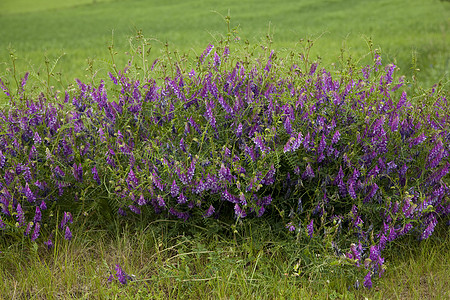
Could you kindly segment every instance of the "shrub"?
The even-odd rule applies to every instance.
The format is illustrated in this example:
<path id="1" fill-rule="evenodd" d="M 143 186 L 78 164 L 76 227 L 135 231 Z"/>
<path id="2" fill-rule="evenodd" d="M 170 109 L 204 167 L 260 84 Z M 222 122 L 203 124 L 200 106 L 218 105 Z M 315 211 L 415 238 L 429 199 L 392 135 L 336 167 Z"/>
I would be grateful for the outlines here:
<path id="1" fill-rule="evenodd" d="M 52 246 L 51 236 L 62 234 L 70 241 L 72 227 L 82 215 L 89 216 L 101 225 L 112 221 L 116 214 L 123 216 L 160 214 L 161 218 L 176 218 L 186 221 L 202 218 L 219 218 L 239 220 L 252 217 L 280 218 L 299 240 L 320 239 L 338 257 L 338 264 L 351 264 L 365 270 L 364 285 L 370 289 L 372 276 L 383 273 L 384 260 L 381 255 L 387 244 L 406 234 L 416 234 L 420 240 L 428 238 L 439 221 L 446 220 L 450 211 L 449 193 L 450 109 L 444 86 L 437 85 L 425 94 L 407 95 L 404 78 L 395 76 L 395 64 L 382 65 L 380 55 L 373 51 L 373 63 L 360 67 L 349 64 L 333 74 L 307 59 L 307 55 L 278 57 L 276 52 L 264 49 L 253 61 L 246 56 L 230 55 L 229 45 L 216 48 L 210 44 L 194 63 L 157 61 L 141 75 L 131 63 L 122 71 L 114 69 L 109 75 L 111 82 L 87 83 L 78 80 L 75 88 L 66 90 L 64 96 L 43 94 L 36 97 L 25 94 L 26 74 L 15 94 L 2 80 L 1 85 L 11 103 L 0 112 L 1 228 L 11 238 L 23 234 L 38 242 L 41 228 L 47 228 L 44 240 L 47 246 Z"/>

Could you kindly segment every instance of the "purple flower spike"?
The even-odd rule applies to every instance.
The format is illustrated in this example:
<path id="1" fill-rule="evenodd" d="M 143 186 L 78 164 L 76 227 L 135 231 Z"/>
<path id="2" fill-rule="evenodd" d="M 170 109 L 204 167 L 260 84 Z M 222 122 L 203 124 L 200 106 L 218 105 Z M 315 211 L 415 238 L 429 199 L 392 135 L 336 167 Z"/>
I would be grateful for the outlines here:
<path id="1" fill-rule="evenodd" d="M 310 223 L 307 226 L 307 232 L 309 237 L 312 238 L 314 233 L 313 220 L 313 218 Z"/>
<path id="2" fill-rule="evenodd" d="M 97 183 L 98 184 L 100 185 L 101 183 L 98 172 L 96 166 L 95 166 L 91 169 L 92 175 L 93 173 L 93 178 Z"/>
<path id="3" fill-rule="evenodd" d="M 65 237 L 65 239 L 70 241 L 72 238 L 72 234 L 68 226 L 66 226 L 65 233 L 64 239 Z"/>
<path id="4" fill-rule="evenodd" d="M 244 209 L 243 211 L 237 203 L 236 203 L 234 208 L 235 212 L 237 218 L 242 218 L 246 217 L 246 213 Z"/>
<path id="5" fill-rule="evenodd" d="M 311 179 L 315 177 L 315 176 L 314 172 L 310 164 L 308 162 L 308 164 L 305 171 L 302 175 L 302 178 L 305 179 Z"/>
<path id="6" fill-rule="evenodd" d="M 35 241 L 39 236 L 40 227 L 40 223 L 39 222 L 35 224 L 35 228 L 31 237 L 31 241 Z"/>
<path id="7" fill-rule="evenodd" d="M 16 217 L 19 224 L 19 226 L 24 226 L 22 225 L 26 222 L 25 221 L 24 213 L 20 204 L 21 203 L 18 203 L 16 209 L 17 215 Z"/>
<path id="8" fill-rule="evenodd" d="M 139 184 L 139 182 L 135 175 L 132 168 L 130 171 L 127 177 L 127 180 L 126 180 L 129 187 L 129 188 L 133 189 L 137 187 Z"/>
<path id="9" fill-rule="evenodd" d="M 331 143 L 333 144 L 337 143 L 340 139 L 341 135 L 339 131 L 337 129 L 335 133 L 333 136 Z"/>
<path id="10" fill-rule="evenodd" d="M 432 234 L 434 230 L 436 225 L 437 225 L 437 220 L 435 214 L 432 215 L 432 216 L 428 218 L 428 224 L 427 226 L 421 235 L 420 239 L 423 240 L 428 238 Z"/>
<path id="11" fill-rule="evenodd" d="M 371 273 L 370 270 L 364 278 L 364 286 L 368 289 L 372 288 L 371 275 Z"/>
<path id="12" fill-rule="evenodd" d="M 36 206 L 36 209 L 34 218 L 33 222 L 35 223 L 40 222 L 42 217 L 41 210 L 39 206 Z"/>
<path id="13" fill-rule="evenodd" d="M 136 214 L 141 214 L 141 210 L 137 207 L 133 205 L 130 205 L 128 206 L 130 210 Z"/>
<path id="14" fill-rule="evenodd" d="M 73 223 L 73 219 L 71 213 L 69 212 L 64 212 L 64 215 L 61 221 L 60 228 L 62 229 L 69 221 L 69 223 Z"/>
<path id="15" fill-rule="evenodd" d="M 116 275 L 119 282 L 124 285 L 127 284 L 128 275 L 126 274 L 120 266 L 121 265 L 116 264 L 115 268 L 116 272 Z"/>
<path id="16" fill-rule="evenodd" d="M 295 227 L 292 222 L 289 222 L 286 226 L 287 229 L 291 232 L 295 231 L 296 228 Z"/>
<path id="17" fill-rule="evenodd" d="M 45 242 L 44 243 L 47 247 L 48 251 L 49 250 L 53 248 L 53 244 L 51 238 L 50 238 Z"/>
<path id="18" fill-rule="evenodd" d="M 35 202 L 36 198 L 36 197 L 32 191 L 31 190 L 27 182 L 24 188 L 23 187 L 23 192 L 25 195 L 29 203 Z"/>
<path id="19" fill-rule="evenodd" d="M 215 211 L 215 209 L 211 204 L 210 207 L 208 209 L 203 215 L 204 218 L 207 218 L 213 215 Z"/>

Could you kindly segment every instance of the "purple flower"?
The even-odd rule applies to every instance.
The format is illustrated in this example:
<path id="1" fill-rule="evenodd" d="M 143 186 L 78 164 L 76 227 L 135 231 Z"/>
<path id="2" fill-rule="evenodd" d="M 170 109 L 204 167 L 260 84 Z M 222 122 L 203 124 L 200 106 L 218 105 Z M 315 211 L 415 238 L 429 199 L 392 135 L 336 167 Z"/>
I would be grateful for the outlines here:
<path id="1" fill-rule="evenodd" d="M 130 205 L 128 206 L 130 210 L 136 214 L 141 214 L 141 210 L 137 207 L 133 205 Z"/>
<path id="2" fill-rule="evenodd" d="M 6 162 L 6 158 L 1 150 L 0 151 L 0 168 L 3 168 L 4 167 Z"/>
<path id="3" fill-rule="evenodd" d="M 33 223 L 31 222 L 29 222 L 24 233 L 25 236 L 28 236 L 30 232 L 33 225 Z"/>
<path id="4" fill-rule="evenodd" d="M 48 251 L 49 250 L 53 248 L 53 244 L 51 238 L 50 238 L 45 242 L 44 243 L 47 247 Z"/>
<path id="5" fill-rule="evenodd" d="M 372 245 L 370 248 L 370 254 L 369 256 L 372 261 L 375 262 L 377 261 L 380 255 L 380 253 L 377 246 L 376 245 Z"/>
<path id="6" fill-rule="evenodd" d="M 81 162 L 78 166 L 75 162 L 73 165 L 73 173 L 74 177 L 78 182 L 82 182 L 83 180 L 83 172 L 81 164 Z"/>
<path id="7" fill-rule="evenodd" d="M 205 50 L 201 55 L 199 59 L 199 63 L 202 64 L 206 58 L 207 57 L 208 57 L 214 47 L 214 45 L 210 44 L 209 44 L 207 48 Z"/>
<path id="8" fill-rule="evenodd" d="M 36 131 L 34 134 L 33 138 L 34 144 L 38 145 L 43 142 L 42 141 L 42 140 L 38 132 Z"/>
<path id="9" fill-rule="evenodd" d="M 337 144 L 335 143 L 339 142 L 340 137 L 341 139 L 341 133 L 340 135 L 339 130 L 335 130 L 337 131 L 335 132 L 332 139 L 331 140 L 331 144 Z"/>
<path id="10" fill-rule="evenodd" d="M 310 164 L 311 163 L 308 163 L 305 171 L 302 175 L 302 178 L 305 179 L 311 179 L 315 177 L 314 171 L 313 170 Z"/>
<path id="11" fill-rule="evenodd" d="M 127 284 L 128 276 L 123 270 L 120 266 L 121 265 L 116 264 L 115 268 L 116 272 L 116 276 L 119 282 L 124 285 Z"/>
<path id="12" fill-rule="evenodd" d="M 242 218 L 246 217 L 246 213 L 245 210 L 241 209 L 241 207 L 236 203 L 234 207 L 235 214 L 237 218 Z"/>
<path id="13" fill-rule="evenodd" d="M 40 205 L 40 209 L 42 210 L 46 210 L 47 208 L 46 204 L 44 200 L 43 199 Z"/>
<path id="14" fill-rule="evenodd" d="M 36 223 L 40 222 L 42 217 L 41 210 L 39 206 L 36 206 L 35 214 L 33 222 Z"/>
<path id="15" fill-rule="evenodd" d="M 65 229 L 65 235 L 64 237 L 65 239 L 70 241 L 72 238 L 72 234 L 68 226 L 66 226 Z"/>
<path id="16" fill-rule="evenodd" d="M 211 204 L 210 207 L 208 209 L 203 215 L 204 218 L 207 218 L 213 215 L 215 211 L 215 209 Z"/>
<path id="17" fill-rule="evenodd" d="M 364 286 L 368 289 L 372 288 L 371 275 L 371 273 L 370 270 L 364 278 Z"/>
<path id="18" fill-rule="evenodd" d="M 179 192 L 179 188 L 178 185 L 177 185 L 175 180 L 173 180 L 173 183 L 172 183 L 170 192 L 172 197 L 176 197 L 177 196 Z"/>
<path id="19" fill-rule="evenodd" d="M 19 224 L 19 226 L 23 226 L 25 222 L 25 220 L 24 213 L 20 204 L 21 203 L 18 203 L 16 209 L 17 214 L 16 217 Z"/>
<path id="20" fill-rule="evenodd" d="M 178 197 L 177 203 L 178 202 L 179 204 L 183 204 L 187 202 L 187 200 L 186 195 L 185 197 L 183 193 L 180 193 Z"/>
<path id="21" fill-rule="evenodd" d="M 96 181 L 99 186 L 101 183 L 98 172 L 96 166 L 94 166 L 91 170 L 91 171 L 93 175 L 93 179 Z"/>
<path id="22" fill-rule="evenodd" d="M 214 55 L 214 63 L 215 67 L 216 67 L 220 66 L 221 62 L 220 56 L 216 53 L 218 52 L 215 52 Z"/>
<path id="23" fill-rule="evenodd" d="M 139 185 L 139 182 L 134 173 L 132 168 L 130 168 L 130 172 L 128 174 L 126 181 L 128 185 L 129 188 L 134 189 Z"/>
<path id="24" fill-rule="evenodd" d="M 28 181 L 25 185 L 24 189 L 23 187 L 23 192 L 27 199 L 29 203 L 35 202 L 36 198 L 36 197 L 32 191 L 31 190 L 28 184 Z"/>
<path id="25" fill-rule="evenodd" d="M 292 134 L 292 129 L 290 121 L 290 118 L 288 117 L 286 117 L 286 119 L 284 123 L 284 127 L 287 133 L 290 135 Z"/>
<path id="26" fill-rule="evenodd" d="M 433 232 L 437 224 L 437 220 L 435 214 L 432 214 L 431 217 L 428 218 L 427 226 L 423 232 L 420 237 L 421 240 L 427 239 Z"/>
<path id="27" fill-rule="evenodd" d="M 137 204 L 140 206 L 144 205 L 148 202 L 147 201 L 144 197 L 143 194 L 141 194 L 137 201 Z"/>
<path id="28" fill-rule="evenodd" d="M 286 227 L 290 232 L 295 231 L 296 228 L 295 227 L 292 222 L 289 222 L 286 226 Z"/>
<path id="29" fill-rule="evenodd" d="M 65 175 L 65 173 L 61 170 L 59 166 L 56 166 L 53 171 L 54 175 L 59 179 L 62 179 Z"/>
<path id="30" fill-rule="evenodd" d="M 312 238 L 314 233 L 313 220 L 312 218 L 311 221 L 307 226 L 307 232 L 309 237 Z"/>
<path id="31" fill-rule="evenodd" d="M 35 227 L 33 233 L 31 237 L 31 241 L 35 241 L 39 236 L 40 227 L 40 223 L 38 221 L 36 224 L 35 222 Z"/>
<path id="32" fill-rule="evenodd" d="M 69 221 L 69 223 L 73 223 L 73 218 L 71 213 L 69 212 L 64 212 L 64 215 L 61 221 L 60 226 L 61 230 Z"/>

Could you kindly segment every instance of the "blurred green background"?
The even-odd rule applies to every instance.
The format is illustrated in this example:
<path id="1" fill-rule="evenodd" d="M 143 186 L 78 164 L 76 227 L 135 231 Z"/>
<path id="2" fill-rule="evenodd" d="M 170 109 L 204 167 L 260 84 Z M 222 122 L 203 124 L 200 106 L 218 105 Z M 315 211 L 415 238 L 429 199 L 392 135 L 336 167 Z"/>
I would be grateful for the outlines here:
<path id="1" fill-rule="evenodd" d="M 110 58 L 108 49 L 113 37 L 120 64 L 124 64 L 127 58 L 123 53 L 128 50 L 128 38 L 140 29 L 147 38 L 154 38 L 152 56 L 157 57 L 166 42 L 171 50 L 176 49 L 183 53 L 199 54 L 210 42 L 216 42 L 227 33 L 227 27 L 223 17 L 231 13 L 231 27 L 239 26 L 239 34 L 242 43 L 247 40 L 251 43 L 265 42 L 268 32 L 273 38 L 273 47 L 279 49 L 294 48 L 300 39 L 317 39 L 312 54 L 321 56 L 325 65 L 336 61 L 342 47 L 346 48 L 357 59 L 368 53 L 367 39 L 372 38 L 376 47 L 382 50 L 384 63 L 396 62 L 403 74 L 411 75 L 411 62 L 413 53 L 417 58 L 420 79 L 427 84 L 438 81 L 448 72 L 449 59 L 448 50 L 448 37 L 450 2 L 435 0 L 297 0 L 293 1 L 279 0 L 215 0 L 211 1 L 199 0 L 63 0 L 0 0 L 0 75 L 6 76 L 6 68 L 10 66 L 9 47 L 16 50 L 18 70 L 32 69 L 38 72 L 44 72 L 44 55 L 52 61 L 64 54 L 54 69 L 63 73 L 63 80 L 70 84 L 77 77 L 82 77 L 88 65 L 87 58 L 94 59 L 100 76 L 107 77 L 106 69 Z"/>

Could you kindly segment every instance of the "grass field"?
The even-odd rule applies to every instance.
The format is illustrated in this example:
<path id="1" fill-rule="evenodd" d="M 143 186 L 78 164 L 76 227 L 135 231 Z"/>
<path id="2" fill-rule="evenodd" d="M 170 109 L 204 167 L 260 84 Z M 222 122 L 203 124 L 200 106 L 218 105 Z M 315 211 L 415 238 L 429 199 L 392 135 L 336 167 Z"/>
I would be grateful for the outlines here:
<path id="1" fill-rule="evenodd" d="M 0 238 L 0 299 L 134 299 L 163 298 L 176 299 L 214 298 L 219 299 L 449 299 L 450 228 L 442 224 L 431 238 L 420 243 L 408 237 L 391 245 L 385 256 L 389 262 L 386 273 L 371 290 L 353 288 L 354 279 L 344 271 L 336 275 L 327 260 L 316 253 L 310 253 L 310 265 L 318 264 L 303 273 L 298 269 L 299 259 L 309 248 L 295 249 L 290 235 L 272 229 L 278 226 L 284 230 L 284 224 L 268 224 L 263 221 L 248 222 L 236 235 L 228 226 L 221 224 L 187 229 L 183 222 L 158 220 L 148 226 L 140 224 L 138 230 L 111 223 L 108 230 L 95 230 L 81 226 L 73 231 L 73 241 L 55 240 L 55 247 L 49 252 L 41 245 L 28 249 L 25 239 L 12 244 Z M 98 78 L 106 78 L 110 65 L 109 45 L 114 41 L 119 67 L 127 61 L 128 38 L 141 29 L 146 37 L 153 39 L 152 57 L 157 58 L 168 42 L 170 50 L 197 55 L 210 43 L 218 43 L 228 32 L 223 17 L 231 13 L 231 28 L 238 27 L 239 43 L 268 43 L 267 34 L 273 42 L 272 47 L 280 51 L 297 47 L 300 39 L 315 39 L 312 56 L 320 56 L 325 66 L 335 62 L 344 47 L 355 59 L 363 58 L 369 51 L 366 41 L 371 38 L 377 48 L 382 49 L 384 63 L 395 62 L 410 80 L 413 73 L 411 63 L 413 55 L 417 58 L 418 80 L 427 87 L 442 79 L 448 82 L 450 1 L 425 0 L 319 0 L 283 1 L 193 0 L 189 1 L 103 0 L 0 0 L 0 77 L 11 78 L 9 48 L 15 49 L 19 74 L 32 71 L 31 76 L 45 75 L 44 56 L 48 57 L 52 63 L 61 56 L 54 71 L 61 72 L 63 86 L 73 83 L 75 78 L 84 78 L 88 66 L 87 59 L 95 59 L 94 67 L 98 72 Z M 125 286 L 106 281 L 117 263 L 134 276 L 134 281 Z"/>
<path id="2" fill-rule="evenodd" d="M 442 78 L 448 69 L 449 60 L 448 49 L 449 40 L 447 34 L 449 26 L 450 5 L 448 1 L 431 0 L 427 1 L 416 0 L 410 1 L 397 0 L 389 1 L 330 0 L 326 1 L 307 0 L 299 1 L 208 1 L 198 0 L 184 1 L 104 0 L 60 1 L 2 0 L 0 4 L 0 63 L 9 62 L 8 45 L 17 50 L 16 54 L 23 59 L 17 63 L 23 69 L 29 69 L 31 65 L 37 70 L 43 66 L 44 54 L 53 60 L 64 54 L 56 69 L 62 72 L 68 82 L 73 82 L 73 77 L 81 77 L 87 65 L 86 58 L 94 58 L 100 61 L 109 59 L 108 47 L 114 35 L 114 42 L 120 54 L 128 50 L 128 37 L 141 28 L 145 36 L 155 39 L 153 55 L 158 56 L 163 44 L 168 42 L 170 49 L 198 53 L 210 42 L 218 39 L 226 34 L 227 29 L 222 17 L 230 12 L 232 27 L 239 26 L 239 35 L 242 41 L 247 40 L 254 43 L 264 41 L 268 32 L 273 38 L 273 47 L 279 49 L 295 47 L 299 39 L 309 38 L 318 39 L 312 53 L 321 56 L 325 64 L 335 62 L 343 46 L 357 59 L 368 52 L 365 39 L 372 38 L 376 47 L 381 48 L 386 61 L 396 62 L 403 72 L 410 75 L 412 53 L 417 55 L 418 68 L 422 70 L 420 77 L 425 83 L 430 84 Z M 98 61 L 97 68 L 106 66 Z M 126 56 L 119 55 L 123 64 Z"/>

